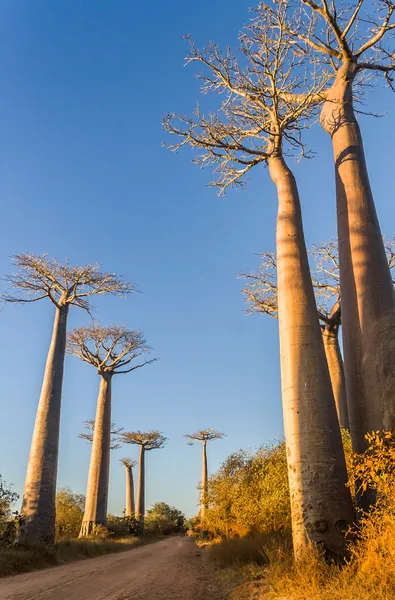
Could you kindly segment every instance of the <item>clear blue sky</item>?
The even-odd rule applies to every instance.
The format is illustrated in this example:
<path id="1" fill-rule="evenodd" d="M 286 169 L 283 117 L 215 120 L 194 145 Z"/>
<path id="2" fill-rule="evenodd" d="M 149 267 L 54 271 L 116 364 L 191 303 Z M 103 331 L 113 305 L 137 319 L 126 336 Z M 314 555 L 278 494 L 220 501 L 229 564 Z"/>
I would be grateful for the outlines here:
<path id="1" fill-rule="evenodd" d="M 9 255 L 21 252 L 44 253 L 78 263 L 99 261 L 105 269 L 118 272 L 139 285 L 143 293 L 126 300 L 101 298 L 96 301 L 97 317 L 103 324 L 118 323 L 144 331 L 161 362 L 113 380 L 113 421 L 128 430 L 158 428 L 170 438 L 165 450 L 149 452 L 147 463 L 147 502 L 166 501 L 191 514 L 195 513 L 200 466 L 200 449 L 186 446 L 181 434 L 212 426 L 227 433 L 227 437 L 210 445 L 209 467 L 212 472 L 229 453 L 240 448 L 253 448 L 282 436 L 277 323 L 269 318 L 245 317 L 237 272 L 257 267 L 257 251 L 274 248 L 276 195 L 265 168 L 257 169 L 245 193 L 232 192 L 222 200 L 207 185 L 211 175 L 192 164 L 188 150 L 175 155 L 162 148 L 161 116 L 169 111 L 190 112 L 198 98 L 198 86 L 192 67 L 182 67 L 187 48 L 182 36 L 189 32 L 202 45 L 207 39 L 234 45 L 252 2 L 223 0 L 192 2 L 132 2 L 128 0 L 3 0 L 0 5 L 0 175 L 2 230 L 0 238 L 0 275 L 9 273 Z M 53 307 L 45 301 L 27 306 L 5 307 L 0 313 L 1 420 L 0 427 L 0 472 L 21 494 L 53 316 Z M 58 485 L 85 492 L 90 446 L 76 437 L 83 421 L 94 417 L 99 379 L 94 369 L 72 357 L 66 357 Z M 329 138 L 317 127 L 309 136 L 318 156 L 294 168 L 302 196 L 306 238 L 310 245 L 336 236 L 332 156 Z M 395 118 L 394 101 L 389 92 L 378 91 L 370 101 L 370 108 L 389 113 L 380 120 L 361 118 L 370 174 L 383 229 L 388 235 L 395 234 L 393 123 Z M 110 510 L 120 514 L 124 505 L 124 473 L 119 457 L 138 454 L 133 446 L 112 452 Z M 70 327 L 87 323 L 87 316 L 75 308 L 70 313 Z"/>

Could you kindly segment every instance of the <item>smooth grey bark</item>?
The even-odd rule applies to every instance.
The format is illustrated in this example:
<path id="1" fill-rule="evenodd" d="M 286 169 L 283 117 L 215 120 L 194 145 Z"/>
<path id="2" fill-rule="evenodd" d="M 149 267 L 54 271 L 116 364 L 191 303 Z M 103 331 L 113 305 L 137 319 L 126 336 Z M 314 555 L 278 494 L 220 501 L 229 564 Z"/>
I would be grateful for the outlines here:
<path id="1" fill-rule="evenodd" d="M 140 445 L 139 461 L 138 466 L 138 483 L 137 487 L 136 508 L 136 518 L 138 522 L 141 529 L 144 530 L 145 504 L 145 449 L 144 445 Z"/>
<path id="2" fill-rule="evenodd" d="M 342 66 L 323 106 L 321 117 L 321 125 L 331 135 L 335 164 L 340 281 L 343 322 L 343 343 L 350 430 L 354 452 L 363 452 L 367 445 L 365 433 L 375 430 L 390 430 L 395 428 L 395 315 L 394 288 L 370 185 L 360 129 L 353 110 L 352 87 L 355 76 L 356 64 L 350 61 Z"/>
<path id="3" fill-rule="evenodd" d="M 80 533 L 80 537 L 85 537 L 94 531 L 97 526 L 106 524 L 107 514 L 109 479 L 110 457 L 111 425 L 111 391 L 112 373 L 101 376 L 97 405 L 88 480 L 85 508 L 83 520 Z"/>
<path id="4" fill-rule="evenodd" d="M 291 503 L 293 541 L 295 555 L 298 559 L 311 543 L 322 548 L 329 557 L 341 557 L 346 554 L 345 531 L 353 521 L 353 512 L 350 493 L 346 486 L 347 475 L 340 431 L 318 317 L 304 237 L 299 196 L 295 179 L 282 157 L 273 157 L 268 160 L 270 175 L 277 188 L 278 200 L 277 240 L 278 302 L 283 409 Z"/>
<path id="5" fill-rule="evenodd" d="M 125 516 L 129 517 L 133 516 L 135 512 L 134 489 L 134 484 L 132 467 L 125 465 L 126 475 L 126 497 Z"/>
<path id="6" fill-rule="evenodd" d="M 25 483 L 21 513 L 24 523 L 21 529 L 19 538 L 20 542 L 30 540 L 48 543 L 53 543 L 55 539 L 55 506 L 61 406 L 62 389 L 66 341 L 67 319 L 69 306 L 66 304 L 56 308 L 52 337 L 46 363 L 44 376 L 32 440 Z"/>

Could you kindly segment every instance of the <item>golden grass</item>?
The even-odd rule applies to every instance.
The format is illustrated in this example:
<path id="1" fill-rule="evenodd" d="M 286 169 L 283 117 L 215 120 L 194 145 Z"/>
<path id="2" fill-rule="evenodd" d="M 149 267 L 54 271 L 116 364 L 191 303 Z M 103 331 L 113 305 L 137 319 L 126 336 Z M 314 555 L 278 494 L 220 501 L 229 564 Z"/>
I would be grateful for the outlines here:
<path id="1" fill-rule="evenodd" d="M 30 544 L 27 546 L 0 546 L 0 577 L 16 574 L 63 564 L 88 558 L 91 558 L 110 553 L 125 551 L 147 542 L 136 537 L 128 537 L 123 539 L 111 540 L 97 540 L 93 539 L 81 540 L 67 540 L 58 542 L 50 546 L 39 543 Z"/>

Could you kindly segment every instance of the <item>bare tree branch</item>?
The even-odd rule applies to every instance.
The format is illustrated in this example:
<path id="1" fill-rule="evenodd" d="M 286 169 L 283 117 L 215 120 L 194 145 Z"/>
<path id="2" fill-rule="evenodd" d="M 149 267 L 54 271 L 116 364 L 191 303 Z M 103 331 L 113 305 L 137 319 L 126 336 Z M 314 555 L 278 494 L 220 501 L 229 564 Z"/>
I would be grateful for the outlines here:
<path id="1" fill-rule="evenodd" d="M 143 446 L 146 451 L 154 449 L 159 449 L 163 448 L 168 438 L 165 437 L 162 433 L 157 430 L 152 430 L 147 432 L 143 432 L 139 430 L 135 431 L 129 432 L 123 432 L 120 439 L 122 443 L 133 444 Z"/>
<path id="2" fill-rule="evenodd" d="M 91 326 L 78 328 L 68 334 L 67 352 L 96 367 L 100 375 L 127 373 L 158 360 L 154 358 L 141 361 L 127 369 L 122 368 L 150 352 L 152 348 L 147 343 L 141 332 L 129 330 L 121 326 L 100 327 L 97 323 Z"/>
<path id="3" fill-rule="evenodd" d="M 47 297 L 59 308 L 65 305 L 75 305 L 88 311 L 92 308 L 89 300 L 86 299 L 94 295 L 110 294 L 118 296 L 125 296 L 137 290 L 134 285 L 123 280 L 118 274 L 100 272 L 100 264 L 80 266 L 73 266 L 68 263 L 62 264 L 55 259 L 48 259 L 46 254 L 39 256 L 31 254 L 19 254 L 12 257 L 12 262 L 17 268 L 16 272 L 6 277 L 5 281 L 17 291 L 17 296 L 7 292 L 2 295 L 2 301 L 9 303 L 21 303 L 34 302 Z"/>
<path id="4" fill-rule="evenodd" d="M 117 427 L 113 422 L 111 425 L 111 430 L 110 434 L 111 436 L 110 449 L 113 450 L 121 448 L 121 444 L 119 442 L 119 434 L 123 431 L 123 427 Z M 88 431 L 78 434 L 78 438 L 84 439 L 92 443 L 93 441 L 93 437 L 95 422 L 95 420 L 89 420 L 84 422 L 84 428 Z"/>

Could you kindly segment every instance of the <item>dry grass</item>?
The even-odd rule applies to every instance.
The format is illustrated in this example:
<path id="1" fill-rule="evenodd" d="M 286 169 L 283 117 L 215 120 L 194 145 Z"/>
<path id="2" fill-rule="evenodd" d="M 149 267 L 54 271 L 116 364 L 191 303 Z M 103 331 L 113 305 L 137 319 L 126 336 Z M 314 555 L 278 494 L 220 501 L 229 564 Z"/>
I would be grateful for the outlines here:
<path id="1" fill-rule="evenodd" d="M 39 543 L 31 544 L 28 546 L 0 546 L 0 577 L 25 572 L 41 569 L 48 567 L 59 565 L 82 559 L 91 558 L 110 553 L 125 551 L 147 542 L 147 540 L 142 541 L 138 538 L 128 537 L 128 538 L 113 540 L 73 540 L 61 541 L 51 546 Z"/>

